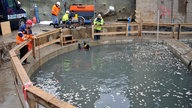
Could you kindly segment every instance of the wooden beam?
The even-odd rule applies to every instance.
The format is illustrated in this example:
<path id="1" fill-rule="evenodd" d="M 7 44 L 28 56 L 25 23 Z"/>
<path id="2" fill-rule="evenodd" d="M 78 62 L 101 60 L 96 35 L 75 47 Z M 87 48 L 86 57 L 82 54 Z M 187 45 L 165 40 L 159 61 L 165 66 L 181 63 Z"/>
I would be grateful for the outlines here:
<path id="1" fill-rule="evenodd" d="M 18 74 L 19 78 L 21 81 L 22 85 L 27 84 L 25 83 L 31 82 L 31 81 L 28 76 L 25 70 L 21 64 L 21 63 L 18 57 L 16 56 L 12 56 L 14 57 L 11 57 L 12 64 L 15 72 Z"/>
<path id="2" fill-rule="evenodd" d="M 157 26 L 157 24 L 155 23 L 143 23 L 143 26 Z M 174 24 L 168 23 L 164 24 L 160 23 L 159 26 L 172 26 Z"/>
<path id="3" fill-rule="evenodd" d="M 29 44 L 27 43 L 31 41 L 31 39 L 30 39 L 28 40 L 27 40 L 14 47 L 13 50 L 17 52 L 26 45 Z"/>
<path id="4" fill-rule="evenodd" d="M 192 34 L 192 32 L 180 32 L 180 34 Z"/>
<path id="5" fill-rule="evenodd" d="M 39 38 L 46 37 L 48 35 L 50 35 L 55 34 L 60 32 L 60 29 L 55 29 L 57 30 L 53 30 L 42 34 L 40 34 L 35 37 Z"/>
<path id="6" fill-rule="evenodd" d="M 94 29 L 94 25 L 92 25 L 92 36 L 91 36 L 93 40 L 94 38 L 94 34 L 95 36 Z"/>
<path id="7" fill-rule="evenodd" d="M 151 34 L 149 33 L 153 34 L 151 33 L 155 34 L 158 32 L 156 31 L 142 31 L 142 33 L 148 33 Z M 172 32 L 173 31 L 167 32 L 159 31 L 159 34 L 171 34 Z"/>
<path id="8" fill-rule="evenodd" d="M 117 34 L 115 35 L 120 34 L 126 34 L 125 30 L 124 32 L 104 32 L 98 33 L 94 33 L 94 35 L 114 35 Z"/>
<path id="9" fill-rule="evenodd" d="M 126 24 L 119 24 L 121 25 L 117 24 L 119 25 L 107 24 L 109 25 L 104 25 L 100 27 L 105 28 L 114 27 L 112 28 L 117 27 L 126 27 Z"/>
<path id="10" fill-rule="evenodd" d="M 62 38 L 63 33 L 61 31 L 60 38 L 60 43 L 62 47 L 63 45 L 63 36 Z"/>
<path id="11" fill-rule="evenodd" d="M 29 106 L 29 108 L 36 108 L 36 104 L 37 105 L 35 101 L 29 98 L 27 99 Z"/>
<path id="12" fill-rule="evenodd" d="M 33 58 L 36 59 L 36 49 L 35 51 L 36 44 L 36 40 L 34 38 L 32 41 L 32 50 Z"/>
<path id="13" fill-rule="evenodd" d="M 32 87 L 27 88 L 27 93 L 29 98 L 34 100 L 40 104 L 48 108 L 77 108 L 74 106 L 70 105 L 70 104 L 65 102 L 58 99 L 54 96 L 34 86 L 30 86 Z"/>
<path id="14" fill-rule="evenodd" d="M 20 60 L 21 63 L 31 55 L 32 51 L 31 49 L 28 53 L 23 56 Z"/>
<path id="15" fill-rule="evenodd" d="M 41 45 L 36 47 L 36 51 L 37 50 L 50 45 L 57 42 L 60 42 L 60 38 L 57 38 L 59 39 L 53 40 L 51 41 Z"/>
<path id="16" fill-rule="evenodd" d="M 126 36 L 128 36 L 128 31 L 129 33 L 128 28 L 129 24 L 127 22 L 126 29 Z"/>
<path id="17" fill-rule="evenodd" d="M 192 23 L 182 23 L 181 26 L 189 26 L 187 25 L 192 26 Z"/>
<path id="18" fill-rule="evenodd" d="M 61 37 L 72 37 L 72 35 L 61 35 Z"/>

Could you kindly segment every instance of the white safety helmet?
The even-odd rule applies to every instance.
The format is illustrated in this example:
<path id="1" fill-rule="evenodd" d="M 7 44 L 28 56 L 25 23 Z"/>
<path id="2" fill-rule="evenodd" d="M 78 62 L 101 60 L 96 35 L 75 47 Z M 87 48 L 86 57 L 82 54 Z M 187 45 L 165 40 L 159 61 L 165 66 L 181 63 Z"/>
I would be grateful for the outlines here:
<path id="1" fill-rule="evenodd" d="M 69 14 L 69 11 L 68 10 L 65 12 Z"/>
<path id="2" fill-rule="evenodd" d="M 60 6 L 60 2 L 56 2 L 56 4 Z"/>
<path id="3" fill-rule="evenodd" d="M 101 14 L 98 14 L 98 17 L 101 17 Z"/>
<path id="4" fill-rule="evenodd" d="M 21 5 L 21 2 L 19 1 L 16 2 L 18 3 L 16 4 Z"/>

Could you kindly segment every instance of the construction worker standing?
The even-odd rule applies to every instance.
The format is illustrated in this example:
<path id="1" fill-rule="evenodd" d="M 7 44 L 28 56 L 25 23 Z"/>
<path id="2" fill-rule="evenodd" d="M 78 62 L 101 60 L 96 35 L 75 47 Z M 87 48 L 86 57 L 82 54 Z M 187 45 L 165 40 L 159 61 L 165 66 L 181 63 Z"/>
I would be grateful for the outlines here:
<path id="1" fill-rule="evenodd" d="M 102 28 L 101 26 L 104 24 L 104 21 L 101 15 L 102 14 L 98 14 L 98 16 L 94 19 L 94 23 L 95 27 L 94 29 L 96 33 L 100 33 Z M 94 38 L 94 40 L 100 40 L 100 35 L 95 35 Z"/>
<path id="2" fill-rule="evenodd" d="M 19 27 L 18 34 L 16 37 L 16 43 L 19 44 L 26 40 L 35 38 L 33 37 L 31 28 L 32 26 L 32 21 L 31 20 L 27 20 L 26 23 L 27 24 L 24 24 Z M 29 47 L 29 44 L 26 45 L 22 48 L 20 50 L 20 59 L 25 56 L 25 55 L 28 51 Z M 25 59 L 22 64 L 22 65 L 29 64 L 29 62 L 27 62 L 27 59 Z"/>
<path id="3" fill-rule="evenodd" d="M 53 5 L 51 15 L 52 13 L 52 20 L 54 28 L 57 27 L 58 27 L 59 23 L 58 16 L 60 12 L 60 2 L 55 2 L 57 3 Z"/>

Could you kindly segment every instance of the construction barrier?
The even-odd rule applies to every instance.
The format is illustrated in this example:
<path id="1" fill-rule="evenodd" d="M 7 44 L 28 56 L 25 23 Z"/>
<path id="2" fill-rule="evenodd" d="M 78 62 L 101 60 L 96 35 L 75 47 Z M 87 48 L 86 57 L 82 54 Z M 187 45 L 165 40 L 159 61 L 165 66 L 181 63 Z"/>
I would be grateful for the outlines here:
<path id="1" fill-rule="evenodd" d="M 14 72 L 15 82 L 18 94 L 19 94 L 20 100 L 22 102 L 23 108 L 38 108 L 40 104 L 42 106 L 43 106 L 47 108 L 75 108 L 75 107 L 65 102 L 58 99 L 54 96 L 40 89 L 33 85 L 26 71 L 21 63 L 32 54 L 35 59 L 36 57 L 36 51 L 49 45 L 53 44 L 57 42 L 61 43 L 61 37 L 63 34 L 61 29 L 56 29 L 58 30 L 51 31 L 43 34 L 37 35 L 35 39 L 31 40 L 33 41 L 33 47 L 31 51 L 30 51 L 22 58 L 21 59 L 17 56 L 20 49 L 26 45 L 27 45 L 30 40 L 24 42 L 18 45 L 11 50 L 9 52 L 11 59 L 12 64 Z M 44 38 L 47 41 L 39 41 Z"/>
<path id="2" fill-rule="evenodd" d="M 180 35 L 185 35 L 192 34 L 192 24 L 173 24 L 169 23 L 163 24 L 151 23 L 122 23 L 118 24 L 114 23 L 116 24 L 109 24 L 101 26 L 102 27 L 102 31 L 99 33 L 95 33 L 94 29 L 95 27 L 96 26 L 92 25 L 92 39 L 94 39 L 94 36 L 97 35 L 105 36 L 114 35 L 123 35 L 128 36 L 128 34 L 134 35 L 132 34 L 137 34 L 137 36 L 141 36 L 147 34 L 165 34 L 170 35 L 174 38 L 175 38 L 177 34 L 177 39 L 179 39 Z M 122 28 L 121 31 L 118 31 L 117 29 L 112 32 L 108 29 L 111 28 Z M 134 28 L 133 27 L 136 29 L 128 29 L 128 27 Z M 159 29 L 158 31 L 158 27 L 160 27 Z"/>
<path id="3" fill-rule="evenodd" d="M 37 35 L 36 38 L 32 40 L 33 45 L 32 50 L 27 53 L 24 57 L 20 59 L 18 55 L 19 50 L 26 45 L 27 45 L 30 40 L 24 42 L 18 45 L 11 50 L 9 52 L 14 72 L 15 82 L 18 87 L 18 94 L 20 95 L 22 103 L 26 103 L 26 100 L 30 108 L 37 108 L 39 104 L 40 105 L 41 105 L 48 108 L 75 108 L 75 107 L 65 102 L 58 99 L 54 96 L 36 87 L 32 84 L 30 79 L 27 74 L 26 71 L 21 63 L 27 58 L 31 55 L 35 58 L 36 58 L 37 51 L 43 48 L 56 43 L 60 43 L 61 48 L 65 42 L 64 43 L 66 37 L 71 37 L 71 34 L 61 29 L 57 29 L 57 30 L 50 31 L 42 34 Z M 95 33 L 94 30 L 94 24 L 92 27 L 92 37 L 94 40 L 94 35 L 108 35 L 106 36 L 113 35 L 119 35 L 128 36 L 128 34 L 137 34 L 137 36 L 141 36 L 146 33 L 150 33 L 169 34 L 173 36 L 174 37 L 177 33 L 178 35 L 178 40 L 180 35 L 188 34 L 192 34 L 192 30 L 189 30 L 185 31 L 187 26 L 192 28 L 192 24 L 160 24 L 158 25 L 154 23 L 133 23 L 129 24 L 125 23 L 126 24 L 110 24 L 104 25 L 102 26 L 103 30 L 101 33 Z M 157 31 L 157 26 L 164 27 L 168 27 L 169 31 L 164 30 Z M 128 26 L 135 28 L 128 31 Z M 152 30 L 147 28 L 152 26 L 153 30 Z M 74 42 L 71 39 L 70 42 Z M 22 106 L 26 107 L 26 104 Z"/>

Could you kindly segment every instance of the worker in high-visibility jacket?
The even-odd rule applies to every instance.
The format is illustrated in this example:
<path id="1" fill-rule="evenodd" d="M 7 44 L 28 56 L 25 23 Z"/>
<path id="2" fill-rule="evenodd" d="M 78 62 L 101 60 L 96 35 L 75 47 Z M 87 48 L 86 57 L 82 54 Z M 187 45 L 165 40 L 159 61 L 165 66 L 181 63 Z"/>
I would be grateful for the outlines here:
<path id="1" fill-rule="evenodd" d="M 63 16 L 62 18 L 62 22 L 64 25 L 65 27 L 67 23 L 68 26 L 70 24 L 69 17 L 69 13 L 71 12 L 67 11 L 66 12 Z"/>
<path id="2" fill-rule="evenodd" d="M 102 28 L 101 26 L 104 24 L 104 21 L 101 15 L 102 14 L 98 14 L 96 18 L 94 20 L 94 26 L 95 28 L 94 29 L 96 33 L 100 33 Z M 100 35 L 95 35 L 94 38 L 94 40 L 100 40 Z"/>
<path id="3" fill-rule="evenodd" d="M 32 25 L 32 21 L 31 20 L 27 20 L 26 23 L 27 24 L 24 24 L 19 27 L 18 34 L 16 37 L 16 43 L 19 44 L 25 41 L 26 40 L 30 39 L 34 39 L 33 35 L 32 34 L 32 28 L 31 30 Z M 32 47 L 31 43 L 28 43 L 28 44 L 21 48 L 20 51 L 20 59 L 25 56 L 25 55 L 28 51 L 29 50 L 29 46 Z M 25 59 L 22 64 L 23 65 L 31 63 L 27 61 L 27 59 Z"/>
<path id="4" fill-rule="evenodd" d="M 54 28 L 57 27 L 58 27 L 59 23 L 58 17 L 60 12 L 60 2 L 55 2 L 57 3 L 53 5 L 52 8 L 51 15 L 52 13 L 52 21 Z"/>

